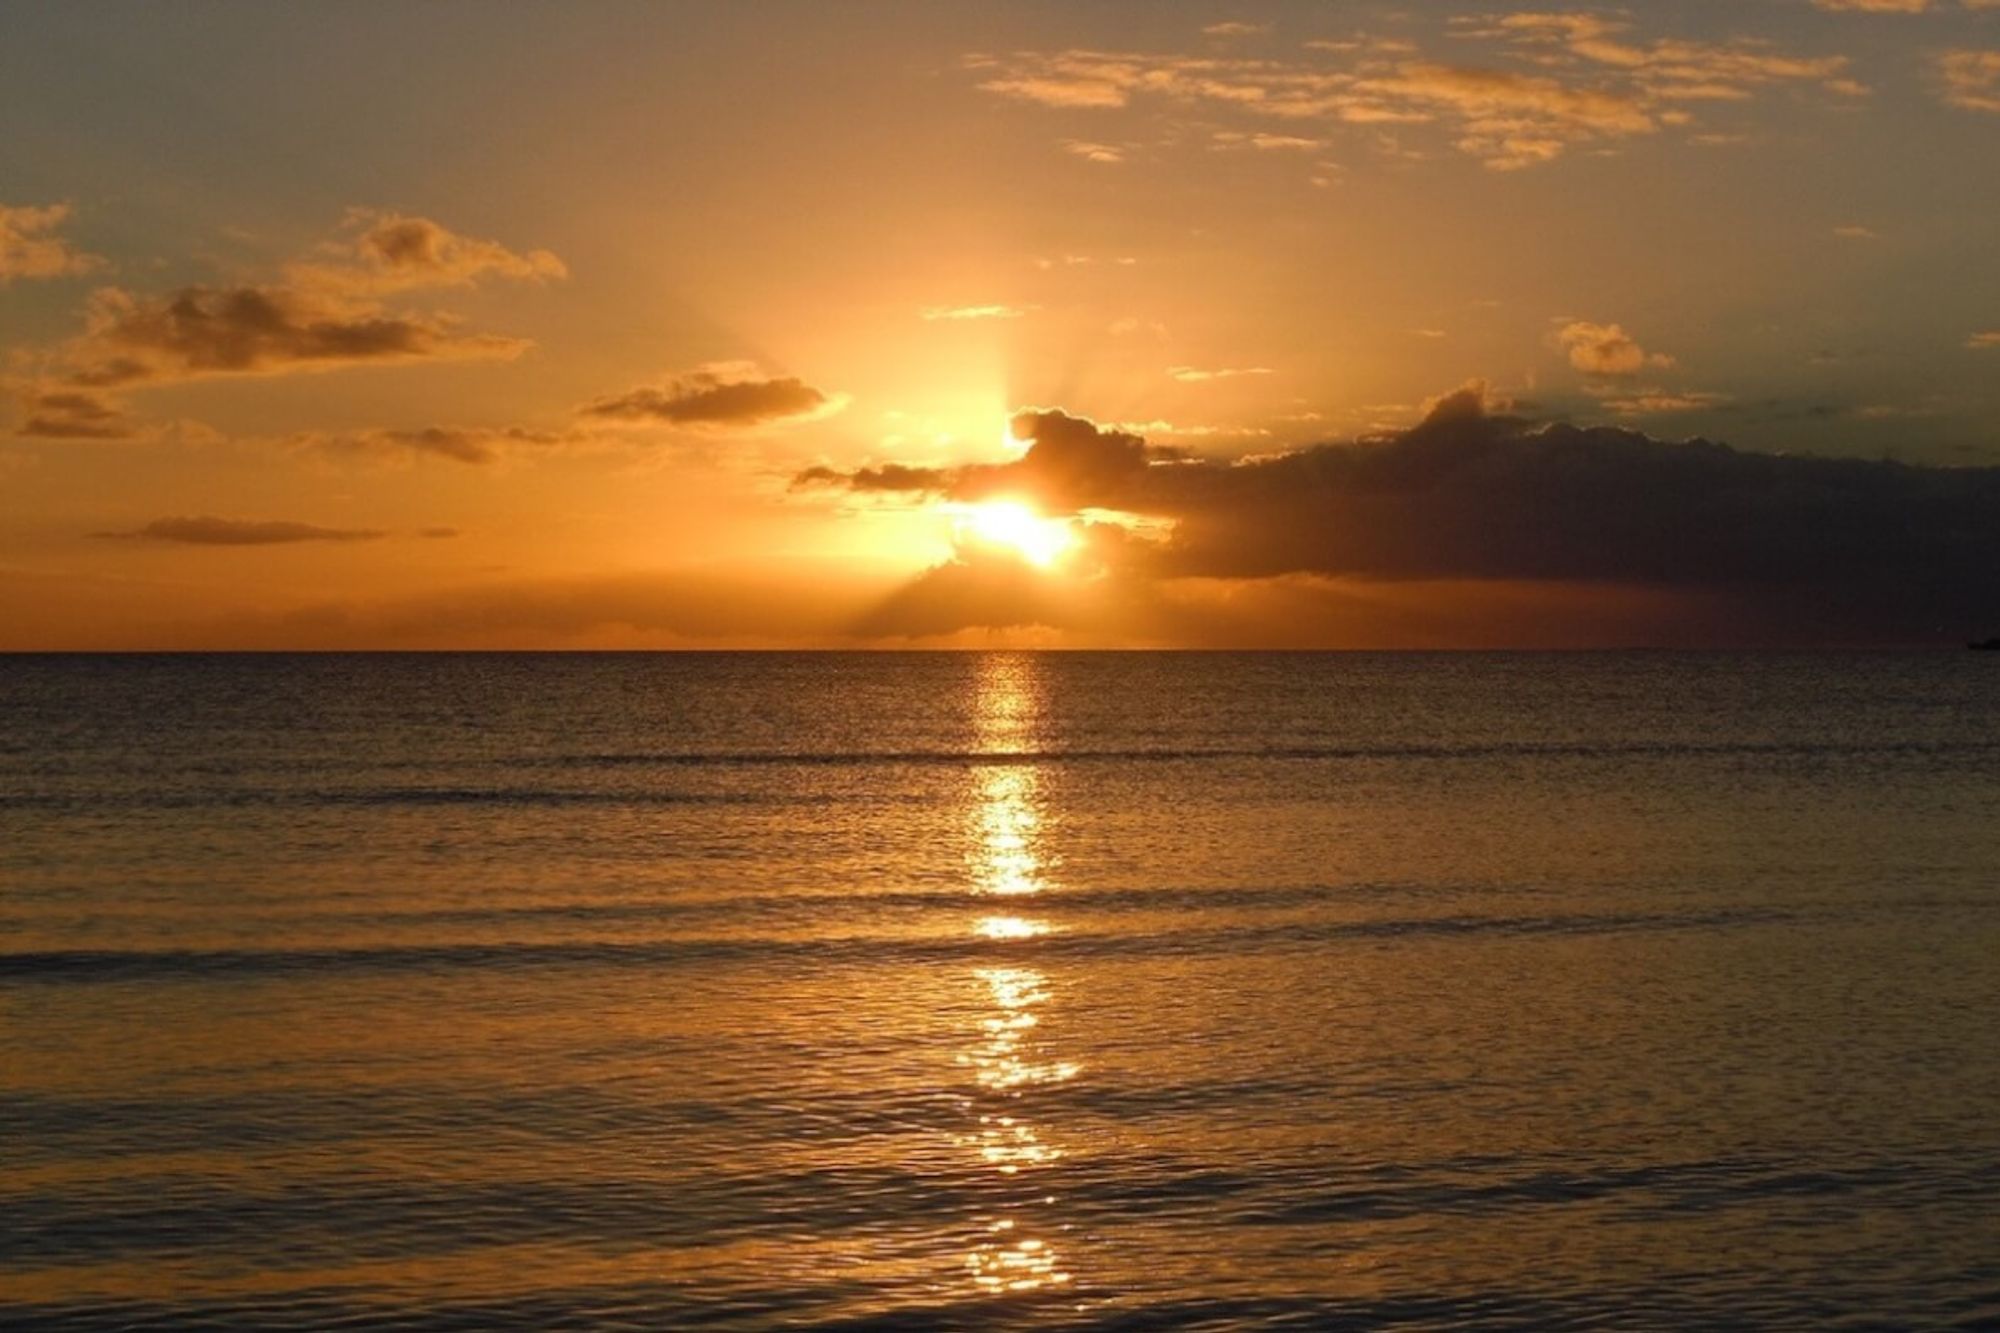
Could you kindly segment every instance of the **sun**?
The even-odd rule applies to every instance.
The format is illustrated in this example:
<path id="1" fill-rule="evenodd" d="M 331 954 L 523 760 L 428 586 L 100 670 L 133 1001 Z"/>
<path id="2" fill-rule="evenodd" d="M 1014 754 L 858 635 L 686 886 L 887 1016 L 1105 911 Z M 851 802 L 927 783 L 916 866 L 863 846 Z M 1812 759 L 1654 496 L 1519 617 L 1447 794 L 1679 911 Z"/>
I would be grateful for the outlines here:
<path id="1" fill-rule="evenodd" d="M 1042 569 L 1051 568 L 1076 542 L 1076 535 L 1068 520 L 1043 517 L 1029 505 L 1017 500 L 998 500 L 958 507 L 955 512 L 954 533 L 961 542 L 1005 550 Z"/>

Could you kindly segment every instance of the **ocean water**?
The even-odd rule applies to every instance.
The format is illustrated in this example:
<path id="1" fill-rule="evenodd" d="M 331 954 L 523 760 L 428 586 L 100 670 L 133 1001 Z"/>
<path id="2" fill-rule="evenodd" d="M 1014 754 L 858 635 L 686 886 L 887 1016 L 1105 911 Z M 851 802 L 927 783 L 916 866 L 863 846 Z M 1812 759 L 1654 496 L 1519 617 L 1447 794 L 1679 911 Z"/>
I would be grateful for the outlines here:
<path id="1" fill-rule="evenodd" d="M 27 1329 L 1527 1328 L 2000 1328 L 2000 663 L 1980 655 L 721 655 L 0 657 L 0 1326 Z"/>

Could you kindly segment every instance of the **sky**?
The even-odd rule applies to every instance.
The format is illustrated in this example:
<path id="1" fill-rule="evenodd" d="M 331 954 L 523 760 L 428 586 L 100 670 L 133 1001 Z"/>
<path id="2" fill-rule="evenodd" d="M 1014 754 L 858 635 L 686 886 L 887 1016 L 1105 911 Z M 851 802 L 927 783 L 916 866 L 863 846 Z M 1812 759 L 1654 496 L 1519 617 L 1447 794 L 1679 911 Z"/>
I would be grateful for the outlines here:
<path id="1" fill-rule="evenodd" d="M 629 3 L 189 4 L 0 6 L 0 649 L 896 647 L 1557 647 L 1947 644 L 2000 631 L 2000 0 L 1738 0 L 1538 10 L 1449 3 Z"/>

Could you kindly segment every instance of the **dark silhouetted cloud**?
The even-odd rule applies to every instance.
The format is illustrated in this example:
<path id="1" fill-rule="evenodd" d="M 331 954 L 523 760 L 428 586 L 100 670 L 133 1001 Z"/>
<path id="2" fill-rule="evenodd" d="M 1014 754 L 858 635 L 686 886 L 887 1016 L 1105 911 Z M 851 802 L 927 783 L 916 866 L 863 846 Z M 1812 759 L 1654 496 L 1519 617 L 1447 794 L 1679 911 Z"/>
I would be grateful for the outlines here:
<path id="1" fill-rule="evenodd" d="M 794 377 L 766 377 L 754 367 L 739 362 L 702 366 L 661 386 L 644 386 L 590 403 L 581 412 L 587 416 L 623 422 L 654 423 L 719 430 L 739 429 L 777 422 L 819 417 L 837 410 L 844 403 Z"/>
<path id="2" fill-rule="evenodd" d="M 1161 458 L 1141 440 L 1060 412 L 1023 413 L 1013 430 L 1031 445 L 1019 461 L 949 469 L 817 471 L 800 480 L 868 491 L 904 490 L 966 501 L 1006 494 L 1031 500 L 1053 515 L 1114 510 L 1159 521 L 1167 534 L 1154 540 L 1094 525 L 1093 553 L 1114 571 L 1154 578 L 1264 579 L 1306 575 L 1348 580 L 1615 586 L 1689 594 L 1726 609 L 1701 622 L 1712 637 L 1758 638 L 1767 626 L 1819 638 L 1875 640 L 1952 636 L 2000 615 L 1993 575 L 2000 566 L 2000 468 L 1921 467 L 1901 463 L 1743 452 L 1709 441 L 1666 442 L 1623 428 L 1541 424 L 1488 411 L 1481 386 L 1441 398 L 1418 426 L 1386 437 L 1232 461 Z"/>
<path id="3" fill-rule="evenodd" d="M 331 528 L 296 521 L 231 519 L 211 516 L 164 517 L 131 531 L 94 533 L 97 537 L 130 540 L 143 540 L 219 546 L 248 546 L 312 542 L 353 542 L 381 538 L 387 534 L 376 530 Z"/>
<path id="4" fill-rule="evenodd" d="M 530 346 L 525 340 L 458 332 L 449 321 L 438 316 L 393 314 L 370 306 L 357 307 L 304 290 L 279 286 L 217 288 L 195 286 L 148 300 L 114 288 L 99 291 L 90 302 L 87 333 L 67 350 L 70 384 L 89 387 L 133 386 L 225 375 L 263 375 L 338 368 L 343 366 L 463 358 L 512 358 Z"/>
<path id="5" fill-rule="evenodd" d="M 523 339 L 465 331 L 447 314 L 391 310 L 382 298 L 414 288 L 466 286 L 487 274 L 538 280 L 564 275 L 562 262 L 545 250 L 519 255 L 494 242 L 463 237 L 426 218 L 358 212 L 348 219 L 358 235 L 321 246 L 318 257 L 284 266 L 282 281 L 221 286 L 193 285 L 153 297 L 111 287 L 94 292 L 86 306 L 84 334 L 43 354 L 41 376 L 76 388 L 132 388 L 219 376 L 277 375 L 339 368 L 442 360 L 516 357 L 532 345 Z"/>

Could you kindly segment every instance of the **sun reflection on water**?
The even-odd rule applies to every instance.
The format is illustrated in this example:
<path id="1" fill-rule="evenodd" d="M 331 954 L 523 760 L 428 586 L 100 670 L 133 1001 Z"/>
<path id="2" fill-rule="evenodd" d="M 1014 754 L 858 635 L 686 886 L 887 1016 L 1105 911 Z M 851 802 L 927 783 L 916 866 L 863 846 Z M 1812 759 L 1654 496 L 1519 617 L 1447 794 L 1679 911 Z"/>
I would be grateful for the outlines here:
<path id="1" fill-rule="evenodd" d="M 977 833 L 972 855 L 975 884 L 983 892 L 1004 895 L 1030 894 L 1042 891 L 1041 864 L 1034 845 L 1039 831 L 1039 775 L 1033 767 L 1023 765 L 974 769 Z"/>
<path id="2" fill-rule="evenodd" d="M 974 926 L 974 933 L 986 939 L 999 940 L 1011 940 L 1026 939 L 1048 934 L 1051 928 L 1047 923 L 1017 916 L 989 916 L 980 919 Z"/>
<path id="3" fill-rule="evenodd" d="M 1064 1156 L 1033 1115 L 1032 1093 L 1074 1079 L 1081 1066 L 1057 1057 L 1039 1031 L 1054 992 L 1047 972 L 1010 960 L 1009 965 L 975 967 L 971 978 L 981 989 L 977 1033 L 959 1061 L 970 1068 L 976 1089 L 977 1125 L 966 1142 L 1005 1187 L 994 1192 L 995 1206 L 984 1219 L 985 1235 L 966 1255 L 965 1267 L 977 1289 L 990 1294 L 1027 1292 L 1067 1284 L 1072 1280 L 1048 1234 L 1061 1228 L 1048 1217 L 1055 1200 L 1039 1177 Z M 1045 893 L 1050 859 L 1042 849 L 1044 795 L 1040 772 L 1031 764 L 1012 762 L 973 767 L 969 791 L 968 858 L 972 885 L 979 894 L 1018 900 Z M 981 658 L 971 701 L 975 751 L 1016 757 L 1038 750 L 1041 692 L 1036 663 L 1029 657 Z M 1053 931 L 1050 923 L 1019 914 L 980 915 L 970 926 L 975 938 L 998 943 L 1031 941 Z"/>

